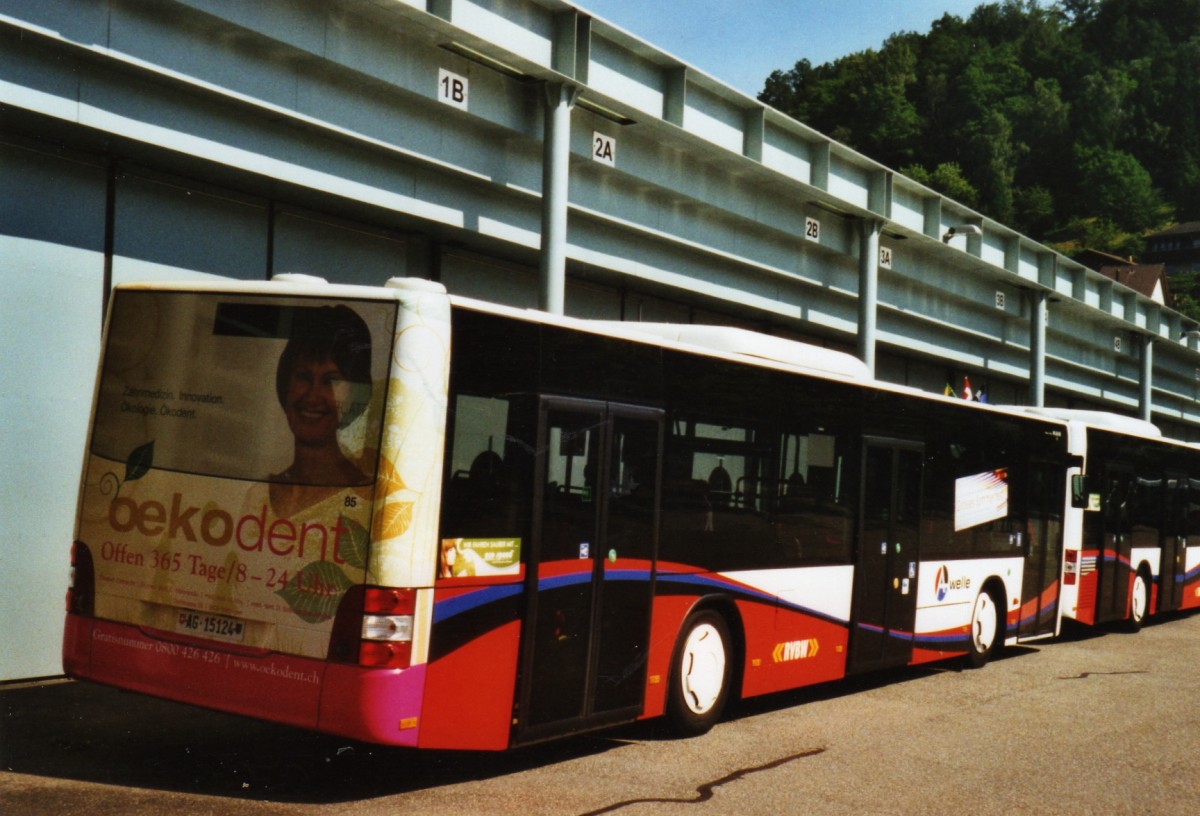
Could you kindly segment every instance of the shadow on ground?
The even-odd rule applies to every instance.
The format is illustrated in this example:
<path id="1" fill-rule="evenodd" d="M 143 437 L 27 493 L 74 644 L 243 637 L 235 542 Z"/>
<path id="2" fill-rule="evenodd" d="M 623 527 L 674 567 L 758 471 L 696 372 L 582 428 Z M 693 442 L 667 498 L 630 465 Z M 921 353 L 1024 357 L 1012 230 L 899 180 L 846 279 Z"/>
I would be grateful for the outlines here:
<path id="1" fill-rule="evenodd" d="M 504 753 L 427 751 L 375 746 L 179 704 L 88 683 L 51 681 L 0 687 L 0 769 L 20 774 L 149 790 L 160 790 L 254 801 L 325 804 L 373 798 L 500 776 L 603 752 L 628 743 L 675 738 L 661 722 L 646 722 Z M 963 670 L 957 660 L 921 667 L 885 671 L 741 702 L 728 715 L 731 720 L 758 715 L 893 684 L 911 682 L 938 672 Z M 1063 633 L 1063 640 L 1087 640 L 1104 632 L 1073 626 Z M 1017 646 L 1003 651 L 1000 660 L 1036 650 Z"/>
<path id="2" fill-rule="evenodd" d="M 374 746 L 146 697 L 92 684 L 65 681 L 0 688 L 0 768 L 15 773 L 119 786 L 250 800 L 303 803 L 335 803 L 372 798 L 496 776 L 601 752 L 623 742 L 609 735 L 585 736 L 506 753 L 427 751 Z"/>
<path id="3" fill-rule="evenodd" d="M 157 790 L 252 801 L 327 804 L 374 798 L 505 775 L 607 751 L 627 743 L 675 739 L 675 735 L 660 721 L 645 722 L 507 752 L 420 751 L 371 745 L 143 696 L 89 683 L 52 681 L 18 686 L 0 686 L 0 768 L 13 773 L 147 790 Z M 741 702 L 727 715 L 732 719 L 754 716 L 898 682 L 905 682 L 953 668 L 894 670 Z"/>

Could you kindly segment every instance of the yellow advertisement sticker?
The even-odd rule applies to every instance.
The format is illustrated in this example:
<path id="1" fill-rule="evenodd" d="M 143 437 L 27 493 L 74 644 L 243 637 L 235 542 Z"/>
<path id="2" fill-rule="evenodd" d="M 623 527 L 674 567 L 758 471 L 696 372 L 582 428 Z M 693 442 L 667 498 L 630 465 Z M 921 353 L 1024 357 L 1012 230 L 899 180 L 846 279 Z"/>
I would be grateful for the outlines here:
<path id="1" fill-rule="evenodd" d="M 521 538 L 450 538 L 442 540 L 440 578 L 504 576 L 520 576 Z"/>

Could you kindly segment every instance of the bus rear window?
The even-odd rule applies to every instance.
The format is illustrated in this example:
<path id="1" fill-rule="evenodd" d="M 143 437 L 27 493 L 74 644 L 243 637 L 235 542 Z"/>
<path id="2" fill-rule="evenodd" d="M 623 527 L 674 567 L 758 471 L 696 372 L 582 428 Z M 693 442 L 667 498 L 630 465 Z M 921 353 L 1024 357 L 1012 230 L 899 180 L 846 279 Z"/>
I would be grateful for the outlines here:
<path id="1" fill-rule="evenodd" d="M 91 452 L 134 468 L 151 465 L 160 469 L 235 479 L 335 486 L 363 485 L 374 481 L 396 307 L 393 301 L 345 301 L 118 290 L 115 296 L 100 383 Z"/>

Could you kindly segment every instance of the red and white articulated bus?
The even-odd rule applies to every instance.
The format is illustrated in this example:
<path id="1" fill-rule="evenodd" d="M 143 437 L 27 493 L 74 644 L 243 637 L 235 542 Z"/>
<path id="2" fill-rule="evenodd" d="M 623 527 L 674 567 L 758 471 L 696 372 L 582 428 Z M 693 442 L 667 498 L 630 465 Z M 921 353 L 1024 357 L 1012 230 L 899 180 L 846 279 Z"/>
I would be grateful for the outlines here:
<path id="1" fill-rule="evenodd" d="M 958 657 L 980 666 L 1002 645 L 1054 637 L 1064 616 L 1093 623 L 1200 605 L 1199 553 L 1190 509 L 1199 505 L 1200 451 L 1080 416 L 1059 417 L 966 402 L 878 383 L 849 355 L 731 328 L 576 320 L 451 297 L 435 282 L 398 278 L 381 287 L 345 286 L 293 274 L 262 283 L 120 285 L 111 300 L 79 500 L 64 646 L 66 674 L 143 693 L 372 742 L 429 748 L 500 749 L 664 714 L 682 734 L 700 734 L 716 723 L 730 698 L 767 694 L 872 670 Z"/>
<path id="2" fill-rule="evenodd" d="M 1072 473 L 1074 499 L 1067 507 L 1062 597 L 1065 617 L 1090 625 L 1123 620 L 1136 629 L 1150 614 L 1200 608 L 1200 447 L 1162 438 L 1158 428 L 1144 421 L 1097 412 L 1056 409 L 1028 409 L 1033 412 L 1069 421 L 1070 448 L 1088 468 L 1086 477 L 1080 470 Z"/>

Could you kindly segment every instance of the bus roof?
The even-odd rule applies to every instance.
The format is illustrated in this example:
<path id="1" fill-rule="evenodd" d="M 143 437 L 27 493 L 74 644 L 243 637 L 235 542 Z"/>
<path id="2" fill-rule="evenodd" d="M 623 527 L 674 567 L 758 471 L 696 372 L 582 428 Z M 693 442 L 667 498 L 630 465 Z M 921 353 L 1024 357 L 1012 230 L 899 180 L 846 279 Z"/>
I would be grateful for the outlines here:
<path id="1" fill-rule="evenodd" d="M 590 325 L 610 329 L 614 334 L 630 331 L 730 355 L 786 364 L 793 367 L 838 378 L 868 383 L 873 379 L 866 364 L 850 354 L 805 343 L 733 327 L 715 325 L 598 321 L 588 321 Z"/>
<path id="2" fill-rule="evenodd" d="M 1025 407 L 1024 410 L 1030 414 L 1058 419 L 1069 422 L 1079 423 L 1087 427 L 1118 432 L 1129 435 L 1151 438 L 1164 438 L 1161 430 L 1149 421 L 1103 411 L 1046 407 Z"/>
<path id="3" fill-rule="evenodd" d="M 797 341 L 730 326 L 586 319 L 552 314 L 536 309 L 508 306 L 465 296 L 449 295 L 442 283 L 421 278 L 403 277 L 389 279 L 383 286 L 331 283 L 323 278 L 306 274 L 282 273 L 265 282 L 224 279 L 122 283 L 119 288 L 258 294 L 306 295 L 360 299 L 391 299 L 401 297 L 405 291 L 430 295 L 445 294 L 454 306 L 518 319 L 745 362 L 754 365 L 781 368 L 938 401 L 954 398 L 910 386 L 875 380 L 864 362 L 851 354 Z M 1158 428 L 1150 423 L 1105 412 L 1050 409 L 971 403 L 972 408 L 1022 415 L 1052 423 L 1078 423 L 1144 437 L 1163 437 Z"/>

